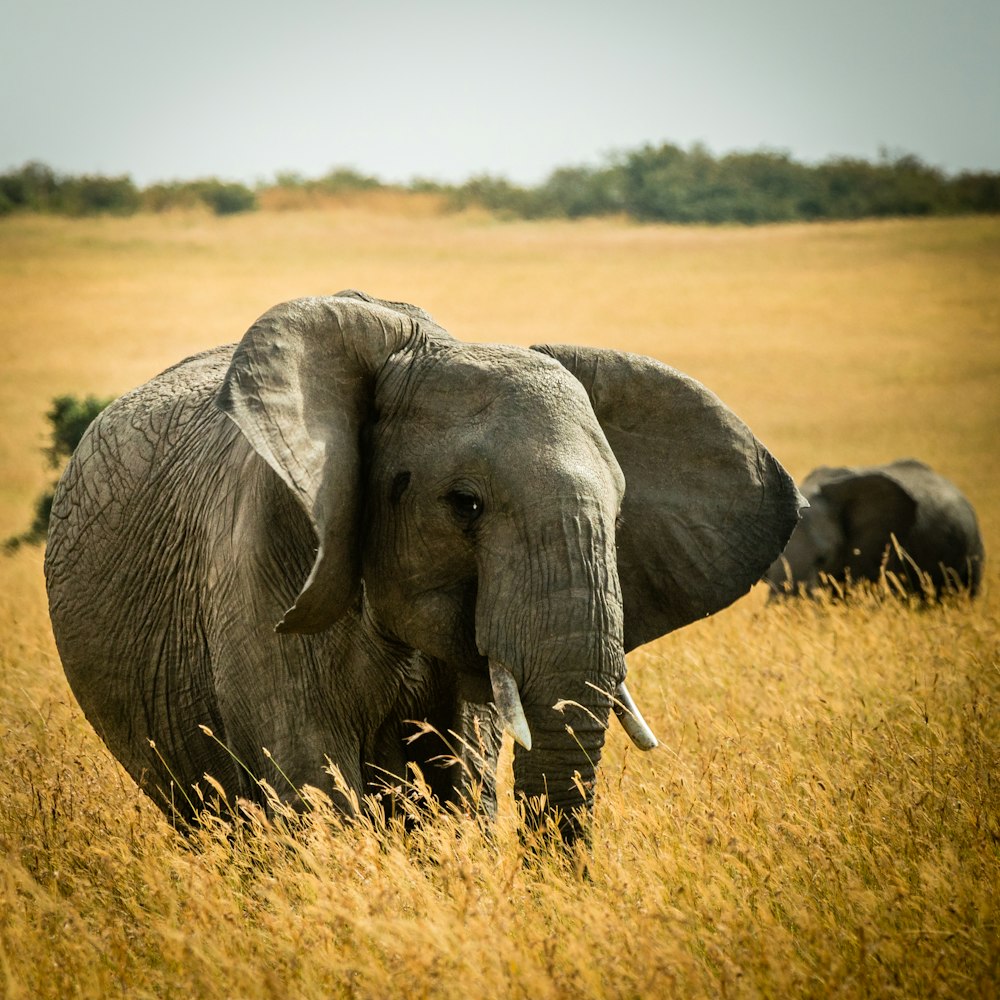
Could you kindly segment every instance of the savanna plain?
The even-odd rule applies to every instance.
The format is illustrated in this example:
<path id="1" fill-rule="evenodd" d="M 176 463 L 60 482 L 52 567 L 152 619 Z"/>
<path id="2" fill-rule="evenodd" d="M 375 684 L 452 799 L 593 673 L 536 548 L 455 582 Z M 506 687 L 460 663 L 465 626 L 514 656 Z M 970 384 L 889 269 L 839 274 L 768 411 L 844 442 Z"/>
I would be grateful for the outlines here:
<path id="1" fill-rule="evenodd" d="M 284 299 L 353 287 L 422 305 L 460 339 L 528 344 L 551 341 L 612 346 L 653 355 L 705 382 L 743 418 L 797 479 L 819 464 L 867 464 L 915 455 L 955 481 L 977 506 L 988 555 L 982 596 L 927 608 L 864 594 L 842 603 L 769 604 L 760 586 L 727 610 L 629 654 L 630 687 L 662 745 L 642 755 L 613 724 L 600 771 L 592 841 L 588 852 L 527 851 L 518 836 L 507 765 L 500 770 L 501 812 L 491 832 L 448 813 L 411 831 L 339 823 L 321 803 L 306 817 L 246 815 L 233 825 L 211 816 L 192 838 L 181 837 L 123 773 L 83 718 L 62 676 L 47 617 L 40 548 L 25 546 L 0 558 L 0 997 L 266 997 L 996 997 L 1000 979 L 1000 218 L 867 222 L 746 228 L 673 228 L 606 220 L 571 223 L 500 222 L 480 214 L 443 215 L 414 196 L 219 218 L 196 213 L 76 220 L 24 215 L 0 220 L 0 537 L 19 534 L 47 483 L 45 412 L 57 394 L 115 396 L 195 351 L 237 339 L 261 311 Z"/>

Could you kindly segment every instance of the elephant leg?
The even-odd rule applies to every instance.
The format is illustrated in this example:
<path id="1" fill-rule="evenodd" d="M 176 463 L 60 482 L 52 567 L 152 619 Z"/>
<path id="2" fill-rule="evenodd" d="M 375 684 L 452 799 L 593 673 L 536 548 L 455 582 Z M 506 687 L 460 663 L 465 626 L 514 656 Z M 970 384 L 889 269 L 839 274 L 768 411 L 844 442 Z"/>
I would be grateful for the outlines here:
<path id="1" fill-rule="evenodd" d="M 413 785 L 414 770 L 418 771 L 426 788 L 437 802 L 491 818 L 496 813 L 496 769 L 501 740 L 501 727 L 487 679 L 461 673 L 445 690 L 438 690 L 432 704 L 423 711 L 383 727 L 374 743 L 372 756 L 376 762 L 368 765 L 369 786 L 380 798 L 387 815 L 399 814 L 402 808 L 396 799 L 403 794 L 412 801 L 419 798 L 419 789 Z M 411 721 L 415 716 L 422 717 L 420 721 Z M 412 817 L 412 807 L 405 810 Z"/>
<path id="2" fill-rule="evenodd" d="M 454 751 L 459 763 L 454 767 L 455 775 L 451 800 L 491 819 L 495 817 L 497 805 L 496 790 L 496 777 L 502 730 L 502 724 L 493 699 L 492 691 L 486 678 L 462 673 L 458 680 L 452 729 L 456 734 Z"/>
<path id="3" fill-rule="evenodd" d="M 468 813 L 493 818 L 496 812 L 496 775 L 502 728 L 489 683 L 485 676 L 461 673 L 456 676 L 452 695 L 427 717 L 428 729 L 407 745 L 408 761 L 418 767 L 436 799 Z"/>

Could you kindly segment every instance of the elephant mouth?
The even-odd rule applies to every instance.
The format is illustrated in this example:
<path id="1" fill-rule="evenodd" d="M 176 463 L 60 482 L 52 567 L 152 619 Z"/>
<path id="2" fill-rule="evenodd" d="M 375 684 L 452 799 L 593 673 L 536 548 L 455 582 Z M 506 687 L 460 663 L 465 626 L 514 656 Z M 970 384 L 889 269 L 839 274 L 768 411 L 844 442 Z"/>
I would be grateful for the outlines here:
<path id="1" fill-rule="evenodd" d="M 528 751 L 532 750 L 532 737 L 513 672 L 501 662 L 490 659 L 489 664 L 490 679 L 496 706 L 504 728 L 518 745 Z M 641 715 L 623 679 L 617 686 L 611 700 L 615 714 L 633 743 L 643 751 L 653 750 L 659 742 Z"/>

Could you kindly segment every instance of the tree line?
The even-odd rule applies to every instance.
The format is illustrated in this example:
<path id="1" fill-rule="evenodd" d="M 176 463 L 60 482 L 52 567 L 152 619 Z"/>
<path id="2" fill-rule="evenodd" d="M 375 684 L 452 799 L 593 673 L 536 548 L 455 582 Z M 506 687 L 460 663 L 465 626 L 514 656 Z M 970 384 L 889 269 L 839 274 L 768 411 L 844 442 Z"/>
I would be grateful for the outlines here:
<path id="1" fill-rule="evenodd" d="M 666 142 L 610 156 L 602 166 L 558 167 L 538 186 L 520 186 L 496 175 L 478 175 L 458 185 L 417 178 L 407 185 L 388 185 L 376 178 L 342 166 L 315 180 L 288 172 L 255 187 L 212 179 L 137 187 L 128 176 L 60 176 L 42 163 L 31 163 L 0 176 L 0 215 L 22 210 L 76 215 L 127 214 L 203 205 L 220 215 L 257 209 L 262 194 L 273 189 L 332 195 L 379 189 L 436 193 L 450 211 L 479 206 L 506 218 L 532 219 L 622 215 L 642 221 L 678 223 L 758 223 L 984 213 L 1000 213 L 1000 172 L 967 171 L 951 176 L 910 154 L 882 155 L 875 161 L 840 156 L 812 166 L 798 162 L 785 152 L 766 150 L 713 155 L 701 144 L 686 150 Z"/>
<path id="2" fill-rule="evenodd" d="M 1000 212 L 1000 173 L 964 172 L 952 177 L 911 155 L 883 156 L 877 162 L 841 157 L 812 166 L 796 162 L 786 153 L 763 150 L 714 156 L 698 144 L 687 150 L 671 144 L 644 147 L 612 158 L 602 167 L 558 168 L 538 187 L 518 187 L 501 178 L 485 176 L 472 179 L 457 188 L 441 188 L 457 207 L 478 204 L 503 214 L 531 218 L 557 217 L 568 218 L 621 214 L 640 220 L 676 223 L 756 223 Z"/>
<path id="3" fill-rule="evenodd" d="M 142 211 L 158 212 L 176 208 L 188 208 L 204 205 L 219 215 L 254 210 L 257 206 L 257 194 L 243 184 L 221 181 L 214 178 L 183 182 L 158 183 L 140 189 L 128 175 L 110 177 L 101 175 L 68 176 L 59 174 L 43 163 L 31 161 L 22 167 L 0 175 L 0 217 L 20 210 L 73 216 L 112 215 L 126 216 Z"/>

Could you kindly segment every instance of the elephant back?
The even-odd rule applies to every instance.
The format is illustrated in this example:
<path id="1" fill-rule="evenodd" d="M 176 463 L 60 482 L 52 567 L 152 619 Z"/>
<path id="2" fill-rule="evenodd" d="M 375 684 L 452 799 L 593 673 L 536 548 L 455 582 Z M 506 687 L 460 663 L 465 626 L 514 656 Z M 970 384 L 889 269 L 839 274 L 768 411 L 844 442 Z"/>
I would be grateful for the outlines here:
<path id="1" fill-rule="evenodd" d="M 89 560 L 97 568 L 107 559 L 99 543 L 121 537 L 130 500 L 145 489 L 160 487 L 182 439 L 194 430 L 199 421 L 221 421 L 210 405 L 235 348 L 230 345 L 190 357 L 115 400 L 88 427 L 55 489 L 46 551 L 45 572 L 51 602 L 58 608 L 63 578 L 75 574 L 79 560 Z"/>
<path id="2" fill-rule="evenodd" d="M 917 503 L 916 518 L 907 538 L 900 541 L 911 557 L 921 568 L 930 573 L 935 584 L 939 589 L 950 581 L 968 588 L 975 595 L 981 581 L 985 553 L 976 513 L 971 503 L 955 484 L 921 461 L 910 458 L 894 461 L 884 467 L 884 472 L 906 490 Z"/>
<path id="3" fill-rule="evenodd" d="M 90 722 L 137 782 L 145 788 L 170 788 L 171 777 L 150 741 L 150 717 L 160 705 L 191 705 L 193 716 L 219 723 L 208 669 L 187 653 L 198 648 L 201 613 L 197 589 L 180 585 L 200 575 L 199 521 L 207 504 L 192 482 L 191 452 L 246 446 L 213 401 L 234 349 L 231 345 L 189 358 L 115 401 L 89 426 L 58 484 L 54 495 L 45 560 L 45 576 L 53 631 L 67 679 Z M 200 776 L 211 762 L 192 749 L 190 760 L 171 760 L 171 768 Z M 167 661 L 184 665 L 169 673 L 158 668 Z"/>

